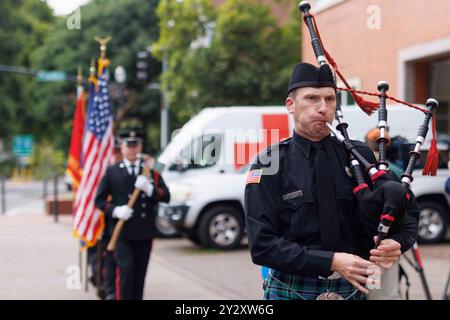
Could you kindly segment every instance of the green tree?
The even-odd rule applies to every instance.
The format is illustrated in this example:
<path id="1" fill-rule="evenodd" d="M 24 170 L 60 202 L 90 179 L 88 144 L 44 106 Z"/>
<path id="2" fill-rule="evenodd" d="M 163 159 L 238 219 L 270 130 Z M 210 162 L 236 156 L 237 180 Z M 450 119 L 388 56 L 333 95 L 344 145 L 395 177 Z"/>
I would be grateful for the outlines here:
<path id="1" fill-rule="evenodd" d="M 159 0 L 94 0 L 80 8 L 81 18 L 81 28 L 70 30 L 66 27 L 66 18 L 59 18 L 49 33 L 43 46 L 34 52 L 33 59 L 33 65 L 36 69 L 55 70 L 63 70 L 71 74 L 76 74 L 78 65 L 82 67 L 84 76 L 88 76 L 89 65 L 92 58 L 98 59 L 99 53 L 99 44 L 93 40 L 95 36 L 112 36 L 112 40 L 108 43 L 107 56 L 111 61 L 110 70 L 112 75 L 116 66 L 123 65 L 127 73 L 126 90 L 130 96 L 125 97 L 136 99 L 136 105 L 127 116 L 139 119 L 145 126 L 159 121 L 159 92 L 154 90 L 144 90 L 141 83 L 136 80 L 136 52 L 145 50 L 160 35 L 155 11 Z M 37 132 L 41 132 L 53 142 L 57 147 L 66 151 L 70 142 L 71 127 L 75 102 L 75 83 L 35 83 L 33 114 L 33 129 Z M 160 74 L 160 62 L 154 61 L 151 66 L 154 77 Z M 118 101 L 114 101 L 115 113 L 117 113 Z"/>
<path id="2" fill-rule="evenodd" d="M 211 0 L 185 0 L 181 1 L 173 0 L 164 0 L 159 3 L 157 14 L 159 19 L 160 35 L 158 42 L 153 45 L 152 50 L 153 54 L 160 59 L 167 59 L 169 68 L 164 74 L 161 79 L 162 88 L 169 93 L 169 102 L 172 119 L 172 124 L 175 119 L 175 125 L 184 122 L 199 106 L 191 102 L 189 98 L 196 95 L 198 85 L 194 84 L 200 76 L 205 74 L 196 73 L 196 66 L 192 62 L 194 53 L 190 48 L 191 44 L 198 40 L 206 37 L 209 28 L 215 23 L 216 13 Z M 198 64 L 206 63 L 205 58 L 199 55 L 198 57 Z M 194 51 L 200 54 L 205 54 L 205 48 Z"/>
<path id="3" fill-rule="evenodd" d="M 4 0 L 0 2 L 0 41 L 2 48 L 0 51 L 0 64 L 12 66 L 31 67 L 30 59 L 32 54 L 36 48 L 42 44 L 45 36 L 53 20 L 52 12 L 45 2 L 32 0 Z M 13 134 L 21 132 L 26 128 L 25 124 L 33 103 L 30 96 L 32 88 L 29 76 L 0 72 L 0 137 L 8 141 Z"/>
<path id="4" fill-rule="evenodd" d="M 245 1 L 239 0 L 227 0 L 218 10 L 214 10 L 209 0 L 193 0 L 180 2 L 175 0 L 162 1 L 157 9 L 160 20 L 160 39 L 153 49 L 160 58 L 166 56 L 169 63 L 169 70 L 162 76 L 162 83 L 169 93 L 169 102 L 176 124 L 180 124 L 187 120 L 193 113 L 206 106 L 253 105 L 277 105 L 283 102 L 287 83 L 292 67 L 299 59 L 300 46 L 299 21 L 297 17 L 281 25 L 272 14 L 270 9 L 260 1 L 254 0 Z M 208 41 L 202 41 L 207 45 L 199 46 L 199 39 L 205 40 L 205 36 Z M 208 32 L 213 25 L 213 33 Z"/>

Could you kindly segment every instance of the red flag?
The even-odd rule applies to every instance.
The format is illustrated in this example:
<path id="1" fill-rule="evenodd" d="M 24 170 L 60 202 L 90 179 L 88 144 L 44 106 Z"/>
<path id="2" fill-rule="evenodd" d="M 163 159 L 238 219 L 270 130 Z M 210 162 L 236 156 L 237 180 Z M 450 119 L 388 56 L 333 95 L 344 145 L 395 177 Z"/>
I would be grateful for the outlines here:
<path id="1" fill-rule="evenodd" d="M 82 153 L 83 137 L 84 133 L 85 121 L 85 100 L 84 91 L 82 86 L 78 86 L 77 91 L 77 97 L 76 108 L 74 117 L 71 141 L 69 155 L 68 164 L 66 172 L 72 179 L 74 194 L 78 189 L 79 185 L 81 181 L 82 173 L 82 158 L 81 160 Z"/>

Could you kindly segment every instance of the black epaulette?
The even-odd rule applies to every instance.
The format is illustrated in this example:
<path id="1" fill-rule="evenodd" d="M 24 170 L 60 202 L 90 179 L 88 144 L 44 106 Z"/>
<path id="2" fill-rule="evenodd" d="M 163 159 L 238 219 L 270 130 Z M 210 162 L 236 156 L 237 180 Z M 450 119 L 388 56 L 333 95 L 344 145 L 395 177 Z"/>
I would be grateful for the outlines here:
<path id="1" fill-rule="evenodd" d="M 284 148 L 290 144 L 292 140 L 292 138 L 288 138 L 286 139 L 267 147 L 264 151 L 261 152 L 261 154 L 266 153 L 264 154 L 270 155 L 272 151 L 272 150 Z"/>

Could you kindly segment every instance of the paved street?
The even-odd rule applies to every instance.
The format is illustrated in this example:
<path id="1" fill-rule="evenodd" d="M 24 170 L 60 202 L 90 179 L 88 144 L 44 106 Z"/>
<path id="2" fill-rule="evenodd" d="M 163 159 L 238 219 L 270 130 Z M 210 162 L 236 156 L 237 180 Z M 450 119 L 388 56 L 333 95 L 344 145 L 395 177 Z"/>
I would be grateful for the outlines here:
<path id="1" fill-rule="evenodd" d="M 67 284 L 71 278 L 70 267 L 78 265 L 78 253 L 77 242 L 71 234 L 71 218 L 67 216 L 60 216 L 59 223 L 55 223 L 53 218 L 42 213 L 43 201 L 39 199 L 40 189 L 34 191 L 35 199 L 24 202 L 17 196 L 25 189 L 29 195 L 42 184 L 15 186 L 16 196 L 15 204 L 6 215 L 0 216 L 0 291 L 0 299 L 96 299 L 94 287 L 90 286 L 87 293 L 82 289 L 69 289 Z M 227 252 L 199 248 L 184 239 L 156 239 L 149 267 L 145 292 L 145 299 L 258 299 L 262 298 L 260 268 L 252 264 L 246 247 Z M 450 269 L 450 240 L 443 244 L 420 246 L 426 275 L 429 282 L 433 298 L 440 299 L 443 292 L 444 283 Z M 410 295 L 412 299 L 425 299 L 418 275 L 403 261 L 412 283 Z"/>
<path id="2" fill-rule="evenodd" d="M 70 266 L 78 266 L 78 243 L 71 233 L 71 218 L 66 215 L 59 215 L 59 223 L 55 223 L 53 217 L 44 214 L 43 181 L 34 182 L 6 181 L 6 213 L 0 216 L 0 284 L 0 299 L 96 299 L 95 288 L 90 285 L 86 293 L 83 288 L 71 290 L 67 288 Z M 160 239 L 155 242 L 147 277 L 146 299 L 259 299 L 260 277 L 259 268 L 253 265 L 245 248 L 229 253 L 200 249 L 183 239 Z M 245 274 L 240 273 L 234 282 L 229 280 L 231 270 L 239 270 Z M 61 180 L 58 188 L 59 194 L 64 196 L 65 190 Z M 53 193 L 53 181 L 48 184 L 47 194 Z"/>
<path id="3" fill-rule="evenodd" d="M 68 268 L 78 264 L 77 241 L 71 236 L 70 217 L 61 216 L 59 223 L 54 223 L 52 217 L 32 214 L 0 217 L 0 293 L 0 299 L 97 299 L 92 285 L 87 293 L 83 290 L 71 290 L 66 286 L 69 278 Z M 229 253 L 213 252 L 197 249 L 184 239 L 157 240 L 149 267 L 145 295 L 145 299 L 259 299 L 259 283 L 260 279 L 259 268 L 251 264 L 250 259 L 245 249 Z"/>
<path id="4" fill-rule="evenodd" d="M 44 204 L 43 200 L 45 187 L 43 181 L 14 181 L 8 180 L 5 185 L 6 193 L 5 192 L 6 200 L 6 215 L 29 214 L 43 214 Z M 66 190 L 62 180 L 62 177 L 58 181 L 58 192 L 59 196 L 65 196 Z M 46 194 L 49 195 L 53 195 L 54 189 L 54 180 L 48 180 Z"/>

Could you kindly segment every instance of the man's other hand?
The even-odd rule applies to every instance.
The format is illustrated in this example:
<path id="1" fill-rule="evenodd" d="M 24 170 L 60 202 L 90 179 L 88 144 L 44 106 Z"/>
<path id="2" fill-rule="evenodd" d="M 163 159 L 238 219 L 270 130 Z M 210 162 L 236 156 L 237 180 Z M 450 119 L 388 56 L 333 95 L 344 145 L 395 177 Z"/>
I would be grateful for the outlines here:
<path id="1" fill-rule="evenodd" d="M 401 245 L 396 241 L 392 239 L 384 239 L 377 248 L 370 251 L 370 261 L 375 263 L 379 266 L 384 269 L 389 269 L 399 260 L 401 253 Z M 375 244 L 379 238 L 376 235 L 374 238 Z"/>

